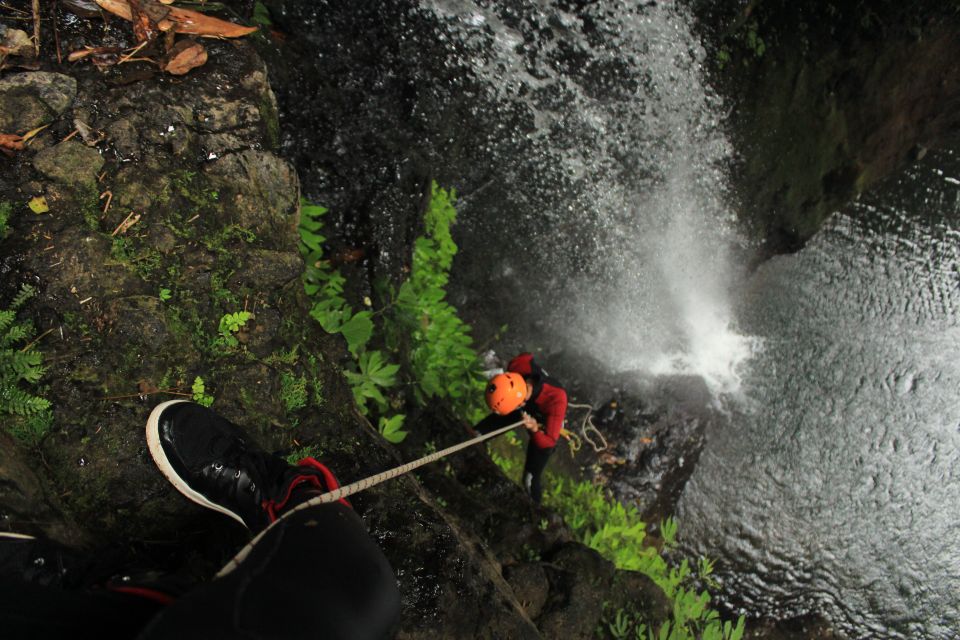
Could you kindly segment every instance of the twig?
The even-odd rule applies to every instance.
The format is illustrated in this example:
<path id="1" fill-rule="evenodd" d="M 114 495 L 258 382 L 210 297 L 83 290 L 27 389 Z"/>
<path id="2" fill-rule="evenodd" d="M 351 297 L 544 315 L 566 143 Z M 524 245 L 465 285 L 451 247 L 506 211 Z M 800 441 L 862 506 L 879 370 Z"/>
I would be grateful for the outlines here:
<path id="1" fill-rule="evenodd" d="M 104 401 L 124 399 L 138 397 L 153 395 L 162 393 L 167 394 L 188 397 L 193 397 L 193 393 L 187 393 L 175 390 L 176 389 L 170 389 L 166 390 L 161 390 L 116 396 L 100 398 Z"/>
<path id="2" fill-rule="evenodd" d="M 131 211 L 128 215 L 112 233 L 111 236 L 113 237 L 120 233 L 124 233 L 141 219 L 141 215 Z"/>
<path id="3" fill-rule="evenodd" d="M 18 13 L 27 14 L 28 12 L 24 10 L 11 6 L 5 3 L 0 3 L 0 7 L 7 11 Z"/>
<path id="4" fill-rule="evenodd" d="M 121 64 L 128 61 L 145 46 L 147 45 L 149 41 L 145 40 L 128 54 L 121 58 L 120 59 L 117 64 Z"/>
<path id="5" fill-rule="evenodd" d="M 79 133 L 79 129 L 74 129 L 71 133 L 62 140 L 61 143 L 64 142 L 68 141 L 74 137 Z"/>
<path id="6" fill-rule="evenodd" d="M 113 196 L 112 191 L 108 190 L 101 194 L 99 200 L 103 200 L 106 196 L 107 200 L 103 210 L 103 214 L 106 214 L 109 208 L 112 201 Z"/>
<path id="7" fill-rule="evenodd" d="M 39 58 L 40 50 L 40 4 L 39 0 L 32 0 L 33 21 L 34 33 L 35 57 Z"/>
<path id="8" fill-rule="evenodd" d="M 31 347 L 44 337 L 53 331 L 54 331 L 54 328 L 50 328 L 25 346 L 19 351 L 25 352 Z"/>
<path id="9" fill-rule="evenodd" d="M 52 2 L 52 19 L 54 28 L 55 42 L 58 64 L 62 64 L 62 57 L 59 37 L 58 28 L 58 14 L 57 14 L 59 2 Z"/>

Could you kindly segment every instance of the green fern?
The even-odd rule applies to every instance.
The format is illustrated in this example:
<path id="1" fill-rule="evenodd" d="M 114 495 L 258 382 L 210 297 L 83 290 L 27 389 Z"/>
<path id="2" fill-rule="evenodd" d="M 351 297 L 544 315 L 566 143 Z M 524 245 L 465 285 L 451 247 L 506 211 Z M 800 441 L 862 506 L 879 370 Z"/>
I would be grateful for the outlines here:
<path id="1" fill-rule="evenodd" d="M 47 369 L 42 365 L 42 354 L 34 349 L 33 344 L 19 345 L 33 338 L 35 331 L 32 323 L 28 320 L 16 322 L 16 313 L 37 291 L 28 285 L 23 285 L 7 309 L 0 310 L 0 415 L 7 415 L 6 427 L 17 439 L 29 444 L 37 443 L 52 423 L 51 405 L 50 401 L 21 388 L 20 384 L 37 385 Z"/>

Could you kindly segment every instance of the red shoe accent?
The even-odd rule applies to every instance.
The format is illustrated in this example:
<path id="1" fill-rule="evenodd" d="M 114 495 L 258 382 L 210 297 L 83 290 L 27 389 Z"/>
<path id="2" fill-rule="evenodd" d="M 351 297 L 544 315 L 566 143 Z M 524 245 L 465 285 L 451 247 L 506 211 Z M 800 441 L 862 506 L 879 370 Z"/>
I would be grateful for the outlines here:
<path id="1" fill-rule="evenodd" d="M 151 600 L 163 605 L 169 605 L 176 599 L 172 596 L 163 592 L 145 587 L 107 585 L 107 589 L 114 592 L 123 593 Z"/>
<path id="2" fill-rule="evenodd" d="M 312 457 L 301 459 L 297 466 L 310 467 L 322 473 L 326 487 L 321 486 L 320 479 L 314 475 L 303 475 L 295 477 L 289 485 L 285 494 L 281 500 L 264 501 L 262 506 L 267 513 L 270 521 L 274 522 L 289 501 L 294 489 L 305 482 L 312 485 L 317 489 L 328 492 L 339 488 L 339 484 L 332 472 L 324 465 Z M 353 508 L 345 498 L 338 501 L 348 507 Z"/>

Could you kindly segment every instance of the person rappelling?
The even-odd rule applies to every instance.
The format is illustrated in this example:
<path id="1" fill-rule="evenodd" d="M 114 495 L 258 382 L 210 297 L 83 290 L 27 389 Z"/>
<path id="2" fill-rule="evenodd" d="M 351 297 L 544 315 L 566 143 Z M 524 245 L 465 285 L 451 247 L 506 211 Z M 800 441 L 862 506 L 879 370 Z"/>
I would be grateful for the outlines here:
<path id="1" fill-rule="evenodd" d="M 540 504 L 543 492 L 541 477 L 562 432 L 568 404 L 566 391 L 556 380 L 552 378 L 534 361 L 532 353 L 521 353 L 510 361 L 505 372 L 494 376 L 488 383 L 485 394 L 486 402 L 492 413 L 474 426 L 475 430 L 483 434 L 488 433 L 516 421 L 521 421 L 530 434 L 523 474 L 523 485 L 534 502 Z"/>

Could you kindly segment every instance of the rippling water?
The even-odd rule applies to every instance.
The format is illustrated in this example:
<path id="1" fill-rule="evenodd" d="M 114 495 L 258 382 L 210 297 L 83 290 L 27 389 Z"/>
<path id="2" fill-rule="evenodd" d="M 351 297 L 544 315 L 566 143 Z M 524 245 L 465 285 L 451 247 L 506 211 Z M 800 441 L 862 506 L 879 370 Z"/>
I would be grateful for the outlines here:
<path id="1" fill-rule="evenodd" d="M 745 293 L 740 312 L 741 328 L 765 342 L 743 379 L 745 399 L 728 424 L 709 435 L 709 443 L 680 503 L 680 519 L 692 547 L 720 558 L 727 590 L 749 609 L 782 616 L 822 611 L 853 638 L 960 638 L 960 386 L 960 163 L 954 153 L 941 153 L 843 211 L 798 254 L 775 258 L 758 270 Z"/>

